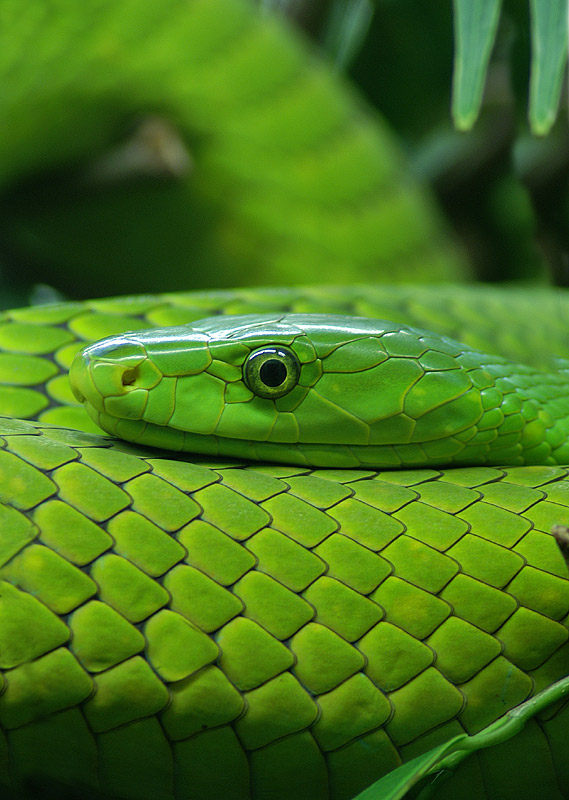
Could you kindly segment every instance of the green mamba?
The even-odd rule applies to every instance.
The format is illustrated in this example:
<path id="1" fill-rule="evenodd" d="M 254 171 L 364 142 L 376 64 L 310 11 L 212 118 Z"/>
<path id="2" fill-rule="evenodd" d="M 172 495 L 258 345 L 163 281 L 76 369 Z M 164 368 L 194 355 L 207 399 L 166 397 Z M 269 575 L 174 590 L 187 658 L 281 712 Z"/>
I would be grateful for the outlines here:
<path id="1" fill-rule="evenodd" d="M 216 316 L 184 326 L 120 334 L 88 346 L 76 356 L 70 371 L 72 390 L 97 424 L 106 431 L 129 441 L 180 451 L 322 467 L 408 467 L 446 465 L 501 465 L 561 464 L 569 462 L 569 370 L 548 373 L 479 352 L 443 336 L 394 323 L 356 317 L 320 314 Z"/>
<path id="2" fill-rule="evenodd" d="M 188 377 L 253 395 L 266 409 L 288 401 L 318 360 L 337 365 L 334 380 L 362 377 L 387 364 L 417 363 L 424 355 L 396 348 L 396 339 L 409 343 L 409 325 L 437 329 L 442 336 L 414 331 L 413 335 L 450 360 L 497 349 L 504 356 L 477 356 L 478 367 L 424 369 L 425 378 L 488 372 L 495 383 L 514 382 L 516 394 L 553 418 L 552 431 L 565 420 L 550 411 L 564 406 L 565 362 L 550 368 L 546 353 L 567 358 L 568 293 L 493 287 L 322 286 L 127 297 L 13 310 L 0 315 L 0 605 L 0 787 L 5 797 L 81 796 L 139 800 L 351 800 L 380 779 L 380 797 L 395 800 L 390 787 L 442 769 L 448 780 L 426 788 L 438 800 L 562 800 L 569 785 L 569 706 L 557 689 L 569 673 L 569 578 L 562 547 L 569 528 L 569 464 L 420 466 L 404 469 L 317 467 L 253 461 L 242 438 L 243 456 L 228 459 L 171 452 L 101 435 L 69 387 L 68 372 L 76 353 L 95 340 L 118 335 L 125 363 L 103 359 L 92 373 L 112 402 L 141 394 L 135 384 L 171 381 L 188 358 L 167 342 L 159 372 L 135 340 L 164 341 L 164 327 L 176 326 L 200 342 Z M 234 330 L 235 314 L 253 314 L 270 307 L 273 320 L 327 311 L 340 321 L 357 317 L 366 334 L 310 357 L 302 332 L 286 342 L 264 337 L 247 347 L 229 337 L 222 360 L 223 329 Z M 359 365 L 345 357 L 360 342 L 381 340 L 371 361 L 366 349 Z M 347 390 L 338 403 L 355 418 L 356 391 Z M 364 315 L 398 320 L 388 330 L 360 320 Z M 202 321 L 216 314 L 217 353 Z M 423 378 L 400 390 L 403 404 Z M 315 352 L 322 325 L 309 332 Z M 266 447 L 291 447 L 290 442 L 259 443 Z M 323 448 L 329 458 L 341 446 L 337 443 Z M 443 352 L 460 346 L 461 357 Z M 465 391 L 481 397 L 486 388 Z"/>

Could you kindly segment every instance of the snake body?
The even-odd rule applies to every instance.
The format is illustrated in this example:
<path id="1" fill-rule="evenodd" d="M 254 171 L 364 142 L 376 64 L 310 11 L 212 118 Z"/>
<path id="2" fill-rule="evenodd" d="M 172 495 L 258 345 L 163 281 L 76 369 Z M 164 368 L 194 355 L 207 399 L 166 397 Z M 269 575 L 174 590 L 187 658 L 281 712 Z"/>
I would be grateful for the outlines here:
<path id="1" fill-rule="evenodd" d="M 250 0 L 166 0 L 162 2 L 91 0 L 81 6 L 72 0 L 31 0 L 23 11 L 20 0 L 4 0 L 0 14 L 0 115 L 8 123 L 0 128 L 0 187 L 5 193 L 0 234 L 7 252 L 17 251 L 27 264 L 39 264 L 36 273 L 43 282 L 71 285 L 85 297 L 195 286 L 305 282 L 322 273 L 328 281 L 373 280 L 389 274 L 392 280 L 454 280 L 468 272 L 428 193 L 410 176 L 398 144 L 379 116 L 370 114 L 359 97 L 280 20 L 260 12 Z M 136 186 L 106 178 L 116 148 L 127 147 L 134 129 L 134 141 L 162 170 L 162 181 L 140 180 Z M 61 182 L 46 193 L 45 174 L 64 172 Z M 45 263 L 58 265 L 50 275 Z M 121 268 L 108 270 L 110 260 Z"/>
<path id="2" fill-rule="evenodd" d="M 379 777 L 460 733 L 476 734 L 569 672 L 567 565 L 550 530 L 569 524 L 566 365 L 546 363 L 545 353 L 568 359 L 569 296 L 562 292 L 474 287 L 351 286 L 152 295 L 12 310 L 0 318 L 0 762 L 2 796 L 78 795 L 155 800 L 349 800 Z M 89 1 L 4 0 L 0 6 L 0 111 L 0 181 L 3 191 L 2 244 L 58 265 L 61 279 L 85 294 L 105 294 L 103 265 L 116 264 L 114 291 L 186 285 L 190 267 L 195 281 L 299 281 L 310 272 L 346 282 L 384 275 L 441 280 L 461 277 L 462 265 L 427 194 L 411 180 L 389 132 L 301 41 L 244 0 Z M 429 413 L 416 394 L 423 374 L 435 365 L 415 349 L 389 353 L 376 328 L 358 356 L 374 375 L 396 359 L 413 362 L 417 380 L 392 393 L 392 403 L 414 395 L 412 414 L 369 417 L 355 406 L 359 378 L 342 398 L 326 399 L 331 413 L 349 402 L 361 426 L 344 416 L 307 459 L 291 416 L 276 441 L 251 444 L 250 430 L 228 461 L 213 449 L 205 459 L 104 437 L 71 392 L 67 372 L 83 346 L 110 336 L 153 338 L 136 331 L 186 325 L 221 315 L 329 314 L 391 321 L 393 339 L 418 339 L 403 326 L 423 329 L 439 360 L 474 357 L 454 388 L 479 408 L 456 435 L 478 437 L 478 464 L 451 469 L 434 440 L 411 441 Z M 569 795 L 568 707 L 560 702 L 536 714 L 516 736 L 466 759 L 438 797 L 558 799 Z M 171 122 L 188 154 L 176 181 L 133 194 L 117 190 L 100 203 L 89 192 L 109 163 L 109 150 L 132 120 L 152 115 Z M 62 212 L 46 201 L 30 209 L 19 186 L 38 173 L 63 168 L 74 177 Z M 393 470 L 355 458 L 371 445 L 372 431 L 381 431 L 381 448 L 411 447 Z M 123 252 L 107 256 L 105 235 L 88 238 L 101 215 L 120 220 L 125 234 Z M 339 363 L 346 343 L 300 366 L 299 384 L 317 396 L 316 365 Z M 215 358 L 208 384 L 244 384 L 242 366 Z M 132 366 L 125 380 L 132 407 L 119 432 L 141 439 L 134 398 L 140 376 Z M 507 418 L 517 421 L 501 451 L 491 451 Z M 158 399 L 169 378 L 155 373 Z M 105 400 L 105 410 L 121 404 L 120 392 Z M 475 386 L 481 364 L 491 384 Z M 339 447 L 350 423 L 349 455 Z M 199 415 L 179 400 L 185 420 Z M 271 462 L 250 463 L 270 451 Z M 287 403 L 285 396 L 255 406 Z"/>
<path id="3" fill-rule="evenodd" d="M 569 470 L 565 465 L 433 467 L 397 470 L 328 468 L 193 457 L 135 445 L 91 433 L 93 424 L 69 390 L 66 373 L 79 349 L 103 335 L 195 321 L 216 312 L 254 313 L 264 306 L 279 314 L 323 312 L 394 319 L 398 326 L 427 324 L 486 353 L 497 348 L 496 330 L 505 331 L 501 351 L 532 363 L 543 362 L 540 336 L 546 336 L 554 353 L 567 358 L 564 319 L 569 297 L 563 292 L 541 294 L 543 316 L 534 336 L 521 321 L 527 308 L 540 315 L 534 291 L 479 288 L 322 287 L 302 290 L 252 290 L 118 299 L 5 312 L 0 328 L 5 405 L 29 406 L 29 421 L 3 419 L 0 479 L 3 521 L 0 613 L 1 718 L 4 785 L 44 789 L 46 780 L 115 797 L 150 798 L 350 798 L 396 766 L 463 732 L 475 734 L 569 672 L 569 582 L 567 566 L 550 530 L 569 523 Z M 566 797 L 568 707 L 562 703 L 546 708 L 515 737 L 468 758 L 437 796 L 474 798 Z M 432 325 L 441 311 L 442 326 Z"/>

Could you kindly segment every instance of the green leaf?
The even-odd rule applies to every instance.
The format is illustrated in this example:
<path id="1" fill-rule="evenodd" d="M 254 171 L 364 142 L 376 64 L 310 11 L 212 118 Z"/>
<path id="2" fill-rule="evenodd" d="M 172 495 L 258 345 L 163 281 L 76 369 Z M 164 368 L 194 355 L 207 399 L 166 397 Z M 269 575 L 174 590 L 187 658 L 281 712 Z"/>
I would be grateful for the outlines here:
<path id="1" fill-rule="evenodd" d="M 530 87 L 529 120 L 532 131 L 538 135 L 546 135 L 556 119 L 559 103 L 562 81 L 567 61 L 568 39 L 568 7 L 567 0 L 530 0 L 531 16 L 532 58 Z"/>
<path id="2" fill-rule="evenodd" d="M 453 0 L 454 10 L 455 44 L 455 55 L 453 81 L 452 112 L 456 128 L 465 131 L 471 129 L 479 113 L 490 54 L 494 42 L 501 5 L 501 0 Z"/>
<path id="3" fill-rule="evenodd" d="M 436 794 L 439 783 L 450 777 L 464 759 L 477 750 L 500 744 L 520 732 L 528 721 L 541 711 L 555 703 L 569 697 L 569 676 L 558 681 L 514 708 L 477 734 L 470 736 L 466 734 L 459 735 L 421 755 L 392 771 L 357 795 L 353 800 L 401 800 L 411 788 L 417 785 L 423 778 L 431 777 L 431 782 L 425 785 L 417 800 L 425 800 Z"/>
<path id="4" fill-rule="evenodd" d="M 421 755 L 392 771 L 357 795 L 353 800 L 399 800 L 404 797 L 408 790 L 417 784 L 417 782 L 430 773 L 440 762 L 446 756 L 455 750 L 457 745 L 464 740 L 469 738 L 467 734 L 461 734 Z"/>
<path id="5" fill-rule="evenodd" d="M 330 9 L 324 35 L 324 46 L 332 54 L 337 69 L 345 70 L 358 53 L 367 34 L 374 10 L 370 0 L 333 0 Z"/>

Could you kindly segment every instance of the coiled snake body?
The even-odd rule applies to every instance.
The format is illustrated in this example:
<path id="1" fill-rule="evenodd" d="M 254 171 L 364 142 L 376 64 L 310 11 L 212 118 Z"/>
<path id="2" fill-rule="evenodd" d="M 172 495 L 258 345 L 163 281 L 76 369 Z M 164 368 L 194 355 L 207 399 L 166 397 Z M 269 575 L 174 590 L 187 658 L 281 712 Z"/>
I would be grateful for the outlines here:
<path id="1" fill-rule="evenodd" d="M 118 299 L 7 312 L 0 327 L 4 375 L 18 357 L 19 370 L 4 386 L 0 399 L 27 408 L 38 423 L 3 419 L 0 479 L 3 518 L 0 611 L 1 724 L 6 768 L 3 781 L 17 786 L 32 778 L 88 787 L 116 797 L 349 798 L 399 764 L 461 733 L 476 734 L 519 703 L 567 674 L 569 587 L 566 564 L 550 530 L 569 523 L 569 470 L 546 455 L 543 465 L 446 468 L 424 464 L 401 470 L 248 463 L 245 451 L 229 460 L 148 449 L 78 430 L 93 425 L 70 393 L 66 373 L 78 349 L 91 339 L 125 330 L 140 341 L 151 336 L 135 332 L 151 325 L 188 322 L 222 311 L 246 313 L 266 304 L 278 315 L 308 309 L 395 319 L 406 337 L 405 323 L 421 326 L 444 308 L 445 332 L 484 351 L 496 346 L 492 308 L 511 312 L 502 349 L 511 357 L 518 340 L 530 363 L 535 355 L 523 319 L 528 308 L 537 309 L 535 291 L 474 288 L 322 288 L 311 290 L 256 290 Z M 565 796 L 567 761 L 567 706 L 553 705 L 531 719 L 517 736 L 467 759 L 449 785 L 450 796 L 495 797 Z M 569 296 L 543 292 L 542 334 L 561 356 Z M 114 340 L 95 349 L 108 360 L 98 386 L 135 386 L 112 377 Z M 234 380 L 230 347 L 219 343 L 215 371 Z M 546 403 L 550 385 L 561 387 L 562 365 L 554 379 L 544 372 L 536 390 Z M 433 334 L 430 347 L 456 345 Z M 165 372 L 171 341 L 157 362 Z M 189 418 L 203 419 L 199 404 Z"/>
<path id="2" fill-rule="evenodd" d="M 569 526 L 567 292 L 510 288 L 357 286 L 353 281 L 402 270 L 410 280 L 460 278 L 461 265 L 428 198 L 408 177 L 390 136 L 307 49 L 244 0 L 169 0 L 159 3 L 57 0 L 1 3 L 0 92 L 0 180 L 5 191 L 39 169 L 76 168 L 73 205 L 111 163 L 98 157 L 130 118 L 150 114 L 169 119 L 191 151 L 172 193 L 190 209 L 180 224 L 169 225 L 171 204 L 153 209 L 148 230 L 192 229 L 191 255 L 168 274 L 168 249 L 115 264 L 116 291 L 148 290 L 158 272 L 165 289 L 202 279 L 295 282 L 309 270 L 351 286 L 169 294 L 69 303 L 4 312 L 0 320 L 0 782 L 4 796 L 98 796 L 144 800 L 349 800 L 382 776 L 464 733 L 493 745 L 464 760 L 436 797 L 556 799 L 569 796 L 568 706 L 550 701 L 509 739 L 504 715 L 569 674 L 569 581 L 565 559 L 551 531 Z M 58 210 L 44 207 L 31 224 L 18 217 L 18 202 L 4 202 L 1 236 L 10 249 L 47 240 L 47 255 L 75 286 L 81 269 L 84 293 L 101 294 L 106 251 L 85 246 L 67 217 L 51 240 L 44 231 Z M 255 342 L 221 329 L 231 322 L 198 322 L 213 315 L 265 316 Z M 140 331 L 189 324 L 195 333 L 191 357 L 163 345 L 165 336 Z M 67 377 L 74 359 L 86 344 L 117 335 L 76 362 L 73 395 Z M 77 400 L 87 400 L 97 420 L 132 443 L 101 434 Z M 321 314 L 338 315 L 324 335 Z"/>

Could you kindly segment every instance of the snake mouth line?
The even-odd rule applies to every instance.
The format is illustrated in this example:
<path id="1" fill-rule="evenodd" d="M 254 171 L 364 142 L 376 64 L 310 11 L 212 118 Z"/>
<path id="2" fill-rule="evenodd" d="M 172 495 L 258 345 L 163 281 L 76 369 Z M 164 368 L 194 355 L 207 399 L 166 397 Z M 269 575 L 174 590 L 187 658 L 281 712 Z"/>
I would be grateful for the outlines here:
<path id="1" fill-rule="evenodd" d="M 378 469 L 387 470 L 417 467 L 417 447 L 421 452 L 422 463 L 429 458 L 424 448 L 429 444 L 408 446 L 402 445 L 333 445 L 310 443 L 279 443 L 201 434 L 139 420 L 124 420 L 89 407 L 90 416 L 106 433 L 144 447 L 150 447 L 182 453 L 191 453 L 198 456 L 234 459 L 240 463 L 273 461 L 280 464 L 319 468 L 329 466 L 330 450 L 333 446 L 335 462 L 338 468 L 355 469 Z M 433 466 L 448 465 L 449 459 L 448 454 L 440 457 L 432 456 L 428 459 Z M 472 462 L 467 458 L 458 457 L 454 466 L 472 466 Z"/>
<path id="2" fill-rule="evenodd" d="M 274 445 L 270 443 L 188 432 L 171 426 L 165 426 L 140 420 L 124 420 L 88 407 L 89 414 L 99 427 L 105 432 L 140 445 L 178 452 L 187 452 L 205 456 L 237 458 L 241 461 L 257 461 L 266 459 L 270 449 L 272 458 L 282 463 L 309 465 L 310 461 L 297 444 L 284 444 Z M 353 456 L 348 461 L 353 465 L 359 465 L 359 460 Z M 325 464 L 326 457 L 323 452 L 321 464 Z"/>

